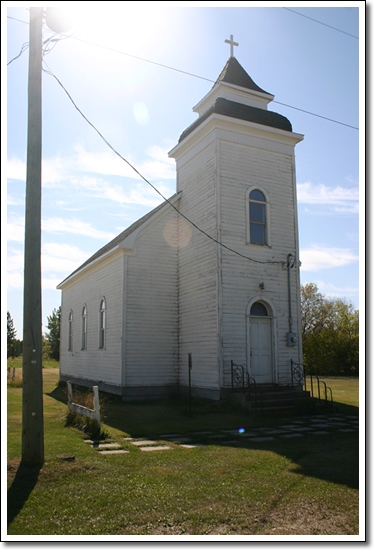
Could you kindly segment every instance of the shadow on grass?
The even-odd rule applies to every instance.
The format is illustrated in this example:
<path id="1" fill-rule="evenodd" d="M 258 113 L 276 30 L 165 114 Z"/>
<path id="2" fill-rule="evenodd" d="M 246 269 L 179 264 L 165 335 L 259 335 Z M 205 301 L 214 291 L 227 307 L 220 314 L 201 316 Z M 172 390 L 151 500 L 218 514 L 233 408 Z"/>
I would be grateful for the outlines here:
<path id="1" fill-rule="evenodd" d="M 18 468 L 14 479 L 11 486 L 9 488 L 7 494 L 7 525 L 9 526 L 20 512 L 31 493 L 36 485 L 41 467 L 33 467 L 25 466 L 21 463 Z"/>
<path id="2" fill-rule="evenodd" d="M 191 437 L 191 433 L 210 430 L 217 433 L 221 430 L 245 427 L 246 431 L 258 428 L 276 428 L 297 418 L 306 420 L 320 414 L 331 414 L 338 413 L 346 415 L 358 416 L 358 407 L 337 403 L 330 407 L 318 405 L 318 399 L 292 412 L 262 413 L 249 412 L 237 405 L 225 402 L 215 402 L 199 399 L 192 399 L 192 413 L 189 413 L 188 398 L 173 398 L 164 400 L 123 402 L 121 397 L 101 392 L 100 397 L 104 414 L 105 425 L 136 438 L 144 437 L 154 439 L 162 439 L 162 434 L 177 433 L 181 436 Z M 335 429 L 324 435 L 311 434 L 293 438 L 279 437 L 261 442 L 238 437 L 235 444 L 226 443 L 217 439 L 211 439 L 202 433 L 192 435 L 193 440 L 204 444 L 224 447 L 233 446 L 241 449 L 271 451 L 293 461 L 292 472 L 297 475 L 309 476 L 358 489 L 359 482 L 358 431 L 350 432 L 341 432 Z M 66 404 L 66 388 L 60 384 L 48 395 Z"/>

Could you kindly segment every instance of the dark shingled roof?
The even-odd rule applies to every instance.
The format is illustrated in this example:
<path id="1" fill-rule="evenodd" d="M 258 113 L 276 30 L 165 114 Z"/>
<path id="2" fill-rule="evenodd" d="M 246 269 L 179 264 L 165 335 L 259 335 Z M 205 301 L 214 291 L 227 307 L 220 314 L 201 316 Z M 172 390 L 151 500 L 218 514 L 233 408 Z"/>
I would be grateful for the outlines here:
<path id="1" fill-rule="evenodd" d="M 118 245 L 127 237 L 151 217 L 164 207 L 168 202 L 173 200 L 177 194 L 175 194 L 166 201 L 162 203 L 135 222 L 111 241 L 105 245 L 100 249 L 78 268 L 73 272 L 65 279 L 60 284 L 64 282 L 76 273 L 89 264 L 114 248 Z"/>
<path id="2" fill-rule="evenodd" d="M 213 87 L 221 81 L 256 91 L 268 94 L 269 93 L 257 86 L 250 76 L 247 73 L 240 64 L 235 57 L 230 57 L 218 78 Z"/>
<path id="3" fill-rule="evenodd" d="M 292 126 L 289 120 L 285 117 L 277 113 L 263 109 L 228 100 L 224 98 L 217 98 L 213 105 L 200 117 L 181 134 L 179 141 L 180 142 L 185 138 L 213 113 L 224 115 L 229 117 L 243 120 L 292 132 Z"/>

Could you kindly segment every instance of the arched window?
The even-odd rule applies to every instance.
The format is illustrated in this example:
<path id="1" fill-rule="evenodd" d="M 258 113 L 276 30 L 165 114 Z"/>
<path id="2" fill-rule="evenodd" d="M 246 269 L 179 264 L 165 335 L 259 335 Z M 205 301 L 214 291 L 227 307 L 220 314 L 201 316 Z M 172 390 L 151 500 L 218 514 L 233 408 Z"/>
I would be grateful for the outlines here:
<path id="1" fill-rule="evenodd" d="M 267 244 L 266 215 L 266 199 L 263 193 L 257 189 L 253 189 L 249 195 L 249 242 L 252 244 L 256 244 L 263 245 Z"/>
<path id="2" fill-rule="evenodd" d="M 100 303 L 99 322 L 99 348 L 103 349 L 104 347 L 105 349 L 105 323 L 106 309 L 105 298 L 103 298 Z"/>
<path id="3" fill-rule="evenodd" d="M 73 317 L 73 313 L 71 309 L 69 314 L 68 329 L 68 351 L 72 351 L 72 329 Z"/>
<path id="4" fill-rule="evenodd" d="M 87 309 L 86 305 L 83 306 L 82 315 L 82 350 L 86 350 L 87 348 L 87 337 L 86 339 L 87 333 Z"/>
<path id="5" fill-rule="evenodd" d="M 250 315 L 253 316 L 268 316 L 268 312 L 266 307 L 263 303 L 259 302 L 255 302 L 251 307 L 250 311 Z"/>

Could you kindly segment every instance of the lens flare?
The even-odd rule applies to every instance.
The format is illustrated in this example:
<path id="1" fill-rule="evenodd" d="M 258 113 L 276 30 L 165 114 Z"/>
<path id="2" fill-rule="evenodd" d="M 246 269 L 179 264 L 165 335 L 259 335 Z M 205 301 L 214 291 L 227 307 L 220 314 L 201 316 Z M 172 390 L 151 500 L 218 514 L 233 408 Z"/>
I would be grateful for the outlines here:
<path id="1" fill-rule="evenodd" d="M 245 429 L 243 428 L 241 428 L 237 431 L 241 434 L 245 432 Z"/>

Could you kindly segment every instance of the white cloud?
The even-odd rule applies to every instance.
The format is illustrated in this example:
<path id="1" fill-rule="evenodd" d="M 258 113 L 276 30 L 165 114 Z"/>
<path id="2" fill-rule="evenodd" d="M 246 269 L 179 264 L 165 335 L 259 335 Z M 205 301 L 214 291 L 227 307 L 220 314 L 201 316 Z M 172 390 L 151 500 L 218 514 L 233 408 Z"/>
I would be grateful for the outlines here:
<path id="1" fill-rule="evenodd" d="M 7 242 L 13 241 L 18 242 L 24 242 L 24 234 L 25 230 L 24 223 L 24 218 L 12 218 L 7 224 Z"/>
<path id="2" fill-rule="evenodd" d="M 42 179 L 43 187 L 49 187 L 61 182 L 67 177 L 67 170 L 70 165 L 66 163 L 66 159 L 62 159 L 60 155 L 52 159 L 42 159 Z M 20 180 L 26 182 L 26 162 L 20 159 L 13 158 L 7 160 L 7 178 Z"/>
<path id="3" fill-rule="evenodd" d="M 358 260 L 359 258 L 348 249 L 334 248 L 322 247 L 317 245 L 300 251 L 300 259 L 302 263 L 301 269 L 304 271 L 318 271 L 324 269 L 335 267 L 341 267 Z"/>
<path id="4" fill-rule="evenodd" d="M 87 254 L 76 246 L 73 245 L 53 243 L 45 243 L 43 246 L 43 252 L 50 256 L 54 256 L 63 259 L 76 260 L 82 262 L 87 258 Z"/>
<path id="5" fill-rule="evenodd" d="M 55 290 L 57 286 L 66 275 L 72 272 L 80 266 L 90 255 L 81 250 L 77 247 L 66 244 L 46 243 L 42 248 L 41 262 L 42 274 L 42 290 L 51 289 Z M 22 290 L 24 282 L 24 255 L 22 251 L 8 251 L 7 266 L 7 282 L 8 290 Z M 52 273 L 49 277 L 45 273 Z"/>
<path id="6" fill-rule="evenodd" d="M 70 220 L 65 220 L 61 218 L 50 218 L 42 221 L 42 230 L 47 232 L 58 233 L 64 232 L 71 233 L 78 235 L 82 235 L 89 236 L 93 238 L 109 240 L 113 239 L 116 235 L 112 233 L 97 230 L 90 224 L 76 219 Z"/>
<path id="7" fill-rule="evenodd" d="M 359 190 L 358 186 L 348 188 L 337 186 L 333 188 L 322 184 L 316 185 L 309 182 L 305 183 L 297 184 L 297 194 L 299 203 L 313 204 L 326 206 L 332 208 L 336 211 L 341 212 L 358 212 L 359 198 Z"/>
<path id="8" fill-rule="evenodd" d="M 116 234 L 95 229 L 90 223 L 83 222 L 78 219 L 49 218 L 42 220 L 42 232 L 59 233 L 72 233 L 76 235 L 83 235 L 98 239 L 102 239 L 109 241 L 114 238 Z M 24 218 L 18 217 L 20 218 L 11 218 L 7 225 L 7 241 L 24 242 Z"/>
<path id="9" fill-rule="evenodd" d="M 90 195 L 98 198 L 111 200 L 119 204 L 134 204 L 146 206 L 155 207 L 161 203 L 163 199 L 148 185 L 141 183 L 134 185 L 128 192 L 124 192 L 122 187 L 118 185 L 113 185 L 100 178 L 85 176 L 79 178 L 74 178 L 70 181 L 77 187 L 82 189 Z"/>
<path id="10" fill-rule="evenodd" d="M 15 179 L 19 180 L 26 181 L 26 162 L 20 159 L 14 158 L 7 160 L 7 179 Z"/>

